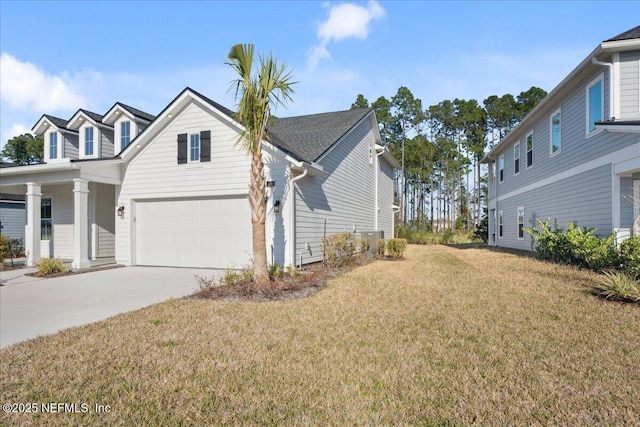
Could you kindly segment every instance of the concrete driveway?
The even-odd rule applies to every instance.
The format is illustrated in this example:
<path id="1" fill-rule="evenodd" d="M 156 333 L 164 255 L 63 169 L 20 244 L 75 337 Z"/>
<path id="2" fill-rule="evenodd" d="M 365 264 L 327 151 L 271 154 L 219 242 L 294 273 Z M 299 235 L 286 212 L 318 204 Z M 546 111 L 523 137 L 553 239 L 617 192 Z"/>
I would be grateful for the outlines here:
<path id="1" fill-rule="evenodd" d="M 206 277 L 214 276 L 219 277 L 221 270 L 214 270 L 159 267 L 124 267 L 46 279 L 24 276 L 35 269 L 25 269 L 0 272 L 0 348 L 42 335 L 51 334 L 70 327 L 83 325 L 102 320 L 118 314 L 138 309 L 173 298 L 179 298 L 193 293 L 198 287 L 195 275 Z"/>

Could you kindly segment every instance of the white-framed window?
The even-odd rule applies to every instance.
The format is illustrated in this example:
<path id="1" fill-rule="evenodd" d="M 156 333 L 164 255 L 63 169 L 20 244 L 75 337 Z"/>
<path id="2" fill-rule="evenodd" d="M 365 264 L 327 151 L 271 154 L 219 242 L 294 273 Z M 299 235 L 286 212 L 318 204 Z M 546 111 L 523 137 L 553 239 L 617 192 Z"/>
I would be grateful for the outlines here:
<path id="1" fill-rule="evenodd" d="M 57 159 L 58 157 L 58 134 L 57 132 L 53 132 L 49 134 L 49 159 Z"/>
<path id="2" fill-rule="evenodd" d="M 504 180 L 504 155 L 499 156 L 498 165 L 499 182 L 503 182 Z"/>
<path id="3" fill-rule="evenodd" d="M 520 142 L 518 141 L 514 146 L 514 173 L 515 175 L 519 174 L 520 168 Z"/>
<path id="4" fill-rule="evenodd" d="M 503 237 L 503 211 L 499 211 L 498 216 L 498 237 L 501 238 Z"/>
<path id="5" fill-rule="evenodd" d="M 517 208 L 517 221 L 518 239 L 523 241 L 524 237 L 524 214 L 525 216 L 524 206 L 521 206 Z"/>
<path id="6" fill-rule="evenodd" d="M 200 162 L 200 134 L 191 134 L 189 141 L 189 162 Z"/>
<path id="7" fill-rule="evenodd" d="M 588 136 L 592 134 L 596 131 L 595 123 L 604 120 L 604 74 L 601 74 L 589 83 L 586 88 L 586 115 L 587 119 L 586 126 L 586 135 Z"/>
<path id="8" fill-rule="evenodd" d="M 526 157 L 527 155 L 526 163 L 526 167 L 528 168 L 532 166 L 533 166 L 533 145 L 534 147 L 533 131 L 530 131 L 526 136 Z"/>
<path id="9" fill-rule="evenodd" d="M 550 117 L 550 155 L 553 156 L 561 151 L 561 109 L 557 109 Z"/>
<path id="10" fill-rule="evenodd" d="M 43 197 L 41 200 L 41 240 L 51 240 L 53 235 L 52 220 L 52 199 Z"/>
<path id="11" fill-rule="evenodd" d="M 131 140 L 130 129 L 130 121 L 126 120 L 128 121 L 122 121 L 120 124 L 120 137 L 121 149 L 122 149 L 126 148 L 129 144 Z"/>
<path id="12" fill-rule="evenodd" d="M 93 156 L 94 152 L 94 128 L 92 126 L 84 128 L 84 144 L 85 156 Z"/>

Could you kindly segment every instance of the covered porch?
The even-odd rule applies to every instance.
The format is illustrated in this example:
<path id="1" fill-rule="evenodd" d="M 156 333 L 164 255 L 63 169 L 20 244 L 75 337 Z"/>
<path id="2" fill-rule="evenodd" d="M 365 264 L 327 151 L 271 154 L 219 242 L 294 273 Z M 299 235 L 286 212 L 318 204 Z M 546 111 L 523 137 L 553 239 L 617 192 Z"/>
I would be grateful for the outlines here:
<path id="1" fill-rule="evenodd" d="M 22 166 L 3 169 L 0 173 L 0 191 L 26 195 L 25 249 L 27 266 L 32 266 L 43 258 L 59 258 L 63 260 L 71 260 L 71 268 L 76 270 L 90 268 L 95 261 L 102 259 L 106 260 L 115 258 L 115 221 L 117 214 L 116 199 L 121 183 L 121 159 L 70 161 L 62 163 Z"/>

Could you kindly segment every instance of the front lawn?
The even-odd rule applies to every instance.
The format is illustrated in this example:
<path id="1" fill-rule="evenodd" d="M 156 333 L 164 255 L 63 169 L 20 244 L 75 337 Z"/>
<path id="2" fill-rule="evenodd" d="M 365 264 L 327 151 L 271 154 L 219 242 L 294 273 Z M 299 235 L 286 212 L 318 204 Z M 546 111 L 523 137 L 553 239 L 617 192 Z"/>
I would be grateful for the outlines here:
<path id="1" fill-rule="evenodd" d="M 35 403 L 39 414 L 0 414 L 0 425 L 214 425 L 219 424 L 294 425 L 638 425 L 640 421 L 640 306 L 606 301 L 590 295 L 585 285 L 597 279 L 594 274 L 488 249 L 461 249 L 443 246 L 409 246 L 403 262 L 379 261 L 358 268 L 330 282 L 328 287 L 309 299 L 258 303 L 199 300 L 176 300 L 10 347 L 0 352 L 1 403 Z M 76 404 L 76 413 L 41 414 L 42 404 L 54 402 Z M 95 405 L 109 405 L 109 412 L 95 410 Z"/>

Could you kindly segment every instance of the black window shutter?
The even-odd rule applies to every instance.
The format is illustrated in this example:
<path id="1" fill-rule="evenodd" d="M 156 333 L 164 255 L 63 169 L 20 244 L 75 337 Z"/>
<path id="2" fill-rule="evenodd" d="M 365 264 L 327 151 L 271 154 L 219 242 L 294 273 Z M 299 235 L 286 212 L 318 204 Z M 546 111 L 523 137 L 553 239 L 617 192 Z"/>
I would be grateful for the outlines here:
<path id="1" fill-rule="evenodd" d="M 178 164 L 183 164 L 187 163 L 187 155 L 188 151 L 187 146 L 187 134 L 179 134 L 178 137 L 177 141 L 178 149 L 178 153 L 177 160 Z"/>
<path id="2" fill-rule="evenodd" d="M 210 162 L 211 158 L 211 142 L 210 131 L 200 131 L 200 162 Z"/>

